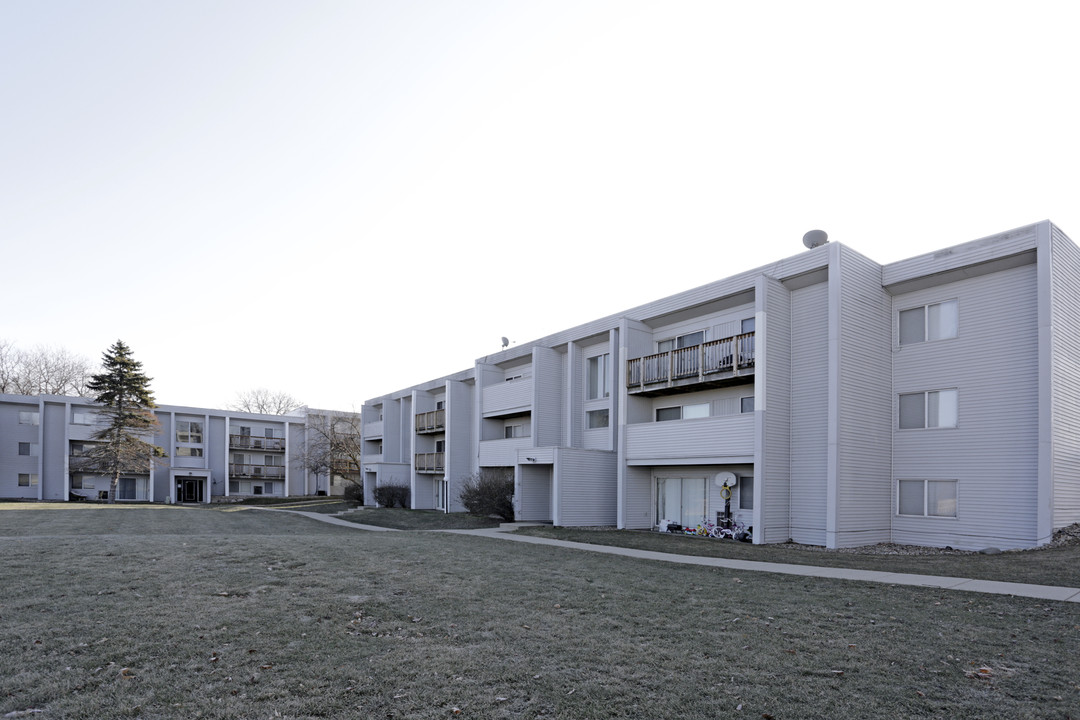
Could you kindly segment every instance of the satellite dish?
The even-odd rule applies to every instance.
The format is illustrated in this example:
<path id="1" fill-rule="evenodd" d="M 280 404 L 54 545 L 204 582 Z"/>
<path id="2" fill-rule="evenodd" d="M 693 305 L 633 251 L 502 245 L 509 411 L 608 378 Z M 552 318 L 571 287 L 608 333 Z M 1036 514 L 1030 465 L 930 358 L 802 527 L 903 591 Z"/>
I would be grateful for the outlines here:
<path id="1" fill-rule="evenodd" d="M 502 347 L 505 348 L 509 345 L 509 342 L 508 338 L 504 336 L 505 337 L 501 337 Z"/>
<path id="2" fill-rule="evenodd" d="M 828 243 L 828 236 L 826 232 L 821 230 L 812 230 L 804 234 L 803 239 L 803 243 L 807 248 L 812 249 Z"/>
<path id="3" fill-rule="evenodd" d="M 737 483 L 737 479 L 734 473 L 725 471 L 717 474 L 715 480 L 715 485 L 719 487 L 724 485 L 733 486 Z"/>

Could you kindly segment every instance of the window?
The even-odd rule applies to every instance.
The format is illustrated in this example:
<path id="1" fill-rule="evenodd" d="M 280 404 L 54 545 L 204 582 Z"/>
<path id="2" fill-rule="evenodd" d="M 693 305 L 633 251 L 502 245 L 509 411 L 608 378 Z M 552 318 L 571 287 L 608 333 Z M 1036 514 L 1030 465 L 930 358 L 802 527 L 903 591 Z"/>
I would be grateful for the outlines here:
<path id="1" fill-rule="evenodd" d="M 710 416 L 710 403 L 697 403 L 684 406 L 661 408 L 656 409 L 656 422 L 686 419 L 706 418 Z"/>
<path id="2" fill-rule="evenodd" d="M 685 419 L 708 418 L 710 414 L 710 407 L 709 403 L 702 403 L 698 404 L 685 405 L 682 409 L 682 418 Z"/>
<path id="3" fill-rule="evenodd" d="M 264 466 L 282 466 L 283 460 L 281 456 L 277 455 L 264 455 Z"/>
<path id="4" fill-rule="evenodd" d="M 656 421 L 658 422 L 676 420 L 680 420 L 682 407 L 669 407 L 667 408 L 656 408 Z"/>
<path id="5" fill-rule="evenodd" d="M 83 477 L 80 475 L 72 475 L 70 482 L 70 489 L 83 489 Z"/>
<path id="6" fill-rule="evenodd" d="M 239 426 L 239 435 L 244 436 L 251 436 L 251 427 L 247 426 Z"/>
<path id="7" fill-rule="evenodd" d="M 744 334 L 751 333 L 755 332 L 756 320 L 753 316 L 752 318 L 746 318 L 741 321 L 741 333 Z"/>
<path id="8" fill-rule="evenodd" d="M 39 444 L 26 442 L 18 442 L 18 454 L 21 456 L 37 456 L 39 453 Z"/>
<path id="9" fill-rule="evenodd" d="M 602 410 L 587 411 L 587 428 L 590 429 L 605 428 L 609 427 L 609 409 L 600 409 Z"/>
<path id="10" fill-rule="evenodd" d="M 185 447 L 176 447 L 175 457 L 203 457 L 203 448 Z"/>
<path id="11" fill-rule="evenodd" d="M 740 399 L 740 413 L 752 413 L 755 409 L 755 398 L 752 396 L 748 397 L 744 397 Z"/>
<path id="12" fill-rule="evenodd" d="M 94 422 L 93 414 L 86 412 L 73 412 L 72 421 L 73 424 L 92 425 Z"/>
<path id="13" fill-rule="evenodd" d="M 202 429 L 202 421 L 189 421 L 177 420 L 176 442 L 201 444 L 203 442 Z"/>
<path id="14" fill-rule="evenodd" d="M 436 402 L 436 410 L 444 410 L 445 408 L 445 401 L 441 400 L 437 401 Z"/>
<path id="15" fill-rule="evenodd" d="M 445 451 L 445 440 L 435 440 L 435 452 L 440 453 Z"/>
<path id="16" fill-rule="evenodd" d="M 275 430 L 267 427 L 264 431 L 264 437 L 268 439 L 275 439 Z"/>
<path id="17" fill-rule="evenodd" d="M 70 442 L 70 456 L 75 457 L 80 457 L 86 455 L 89 447 L 88 444 L 80 442 Z"/>
<path id="18" fill-rule="evenodd" d="M 23 487 L 30 487 L 38 485 L 38 474 L 34 474 L 18 473 L 18 486 Z"/>
<path id="19" fill-rule="evenodd" d="M 898 514 L 909 516 L 942 517 L 957 517 L 957 482 L 953 480 L 898 480 Z"/>
<path id="20" fill-rule="evenodd" d="M 40 416 L 38 412 L 28 411 L 19 411 L 19 424 L 26 425 L 39 425 L 40 421 Z"/>
<path id="21" fill-rule="evenodd" d="M 606 353 L 587 359 L 587 399 L 591 400 L 609 397 L 610 393 L 610 354 Z"/>
<path id="22" fill-rule="evenodd" d="M 754 506 L 754 478 L 751 476 L 740 476 L 737 481 L 739 497 L 739 510 L 753 510 Z"/>
<path id="23" fill-rule="evenodd" d="M 512 375 L 505 377 L 505 381 L 508 382 L 520 379 L 524 376 L 521 374 L 515 374 L 517 375 Z"/>
<path id="24" fill-rule="evenodd" d="M 958 330 L 958 302 L 954 300 L 899 311 L 899 343 L 903 345 L 957 337 Z"/>
<path id="25" fill-rule="evenodd" d="M 685 527 L 693 527 L 706 520 L 706 478 L 657 478 L 656 521 L 657 526 L 663 521 L 675 522 Z"/>
<path id="26" fill-rule="evenodd" d="M 704 330 L 686 334 L 662 341 L 657 343 L 657 352 L 667 352 L 676 349 L 686 348 L 702 344 L 706 339 Z"/>
<path id="27" fill-rule="evenodd" d="M 957 428 L 958 416 L 958 391 L 954 389 L 904 394 L 899 395 L 899 429 L 940 428 Z"/>
<path id="28" fill-rule="evenodd" d="M 508 439 L 524 437 L 524 427 L 520 424 L 516 424 L 512 425 L 506 425 L 504 428 L 504 438 Z"/>

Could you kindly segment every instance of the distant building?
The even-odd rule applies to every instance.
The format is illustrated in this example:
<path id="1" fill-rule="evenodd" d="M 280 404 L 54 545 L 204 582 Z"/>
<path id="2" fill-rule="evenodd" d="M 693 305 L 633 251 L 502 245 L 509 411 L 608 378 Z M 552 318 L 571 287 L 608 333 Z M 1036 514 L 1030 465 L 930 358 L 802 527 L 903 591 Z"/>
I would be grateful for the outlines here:
<path id="1" fill-rule="evenodd" d="M 735 519 L 753 528 L 754 543 L 798 542 L 836 547 L 892 542 L 968 548 L 1037 546 L 1050 540 L 1054 530 L 1080 519 L 1080 250 L 1048 221 L 883 266 L 838 243 L 825 244 L 785 259 L 484 357 L 465 371 L 371 399 L 363 405 L 363 478 L 369 503 L 378 484 L 408 484 L 414 507 L 459 510 L 460 480 L 482 468 L 505 468 L 514 474 L 517 518 L 564 525 L 604 525 L 640 529 L 714 521 L 729 507 Z"/>
<path id="2" fill-rule="evenodd" d="M 152 441 L 164 450 L 166 457 L 156 464 L 148 457 L 145 472 L 121 476 L 116 499 L 126 501 L 207 503 L 219 498 L 268 496 L 278 497 L 341 494 L 339 474 L 312 472 L 306 459 L 308 424 L 312 417 L 326 417 L 331 411 L 302 411 L 299 415 L 265 415 L 212 409 L 164 405 L 154 410 L 161 427 Z M 51 500 L 107 498 L 109 479 L 79 471 L 79 457 L 86 452 L 99 421 L 97 406 L 89 399 L 72 397 L 0 395 L 0 498 Z"/>

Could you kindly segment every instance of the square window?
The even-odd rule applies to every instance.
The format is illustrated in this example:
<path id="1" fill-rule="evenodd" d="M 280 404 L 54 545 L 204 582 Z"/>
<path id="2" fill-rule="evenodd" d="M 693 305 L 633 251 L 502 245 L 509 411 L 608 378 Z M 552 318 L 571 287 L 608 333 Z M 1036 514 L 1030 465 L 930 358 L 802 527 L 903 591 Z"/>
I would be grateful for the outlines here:
<path id="1" fill-rule="evenodd" d="M 749 318 L 741 320 L 741 333 L 744 334 L 751 333 L 755 332 L 756 319 L 753 317 Z"/>
<path id="2" fill-rule="evenodd" d="M 752 396 L 741 398 L 740 403 L 740 413 L 752 413 L 755 409 L 755 398 Z"/>
<path id="3" fill-rule="evenodd" d="M 953 338 L 958 336 L 958 301 L 952 300 L 899 311 L 899 344 L 904 345 Z"/>
<path id="4" fill-rule="evenodd" d="M 609 427 L 609 409 L 600 409 L 587 412 L 587 428 L 591 429 L 604 428 Z"/>
<path id="5" fill-rule="evenodd" d="M 954 428 L 958 426 L 958 392 L 955 388 L 942 390 L 903 394 L 899 395 L 899 429 L 940 428 Z"/>
<path id="6" fill-rule="evenodd" d="M 957 480 L 912 480 L 904 479 L 898 481 L 898 500 L 897 511 L 899 515 L 922 517 L 957 517 Z"/>

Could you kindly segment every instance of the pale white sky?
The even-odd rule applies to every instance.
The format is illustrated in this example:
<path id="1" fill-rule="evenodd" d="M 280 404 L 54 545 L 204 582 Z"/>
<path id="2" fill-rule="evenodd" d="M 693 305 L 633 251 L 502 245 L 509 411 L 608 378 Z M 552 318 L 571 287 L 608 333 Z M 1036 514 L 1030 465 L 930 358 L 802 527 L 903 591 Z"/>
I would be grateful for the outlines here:
<path id="1" fill-rule="evenodd" d="M 263 386 L 288 392 L 315 406 L 349 409 L 374 396 L 460 370 L 500 347 L 500 336 L 527 341 L 803 251 L 801 235 L 814 227 L 882 263 L 1049 218 L 1080 240 L 1080 132 L 1077 128 L 1079 7 L 1067 2 L 650 2 L 582 0 L 533 2 L 249 0 L 9 0 L 0 4 L 0 337 L 22 346 L 57 344 L 95 359 L 120 337 L 143 363 L 160 403 L 221 407 L 242 390 Z"/>

